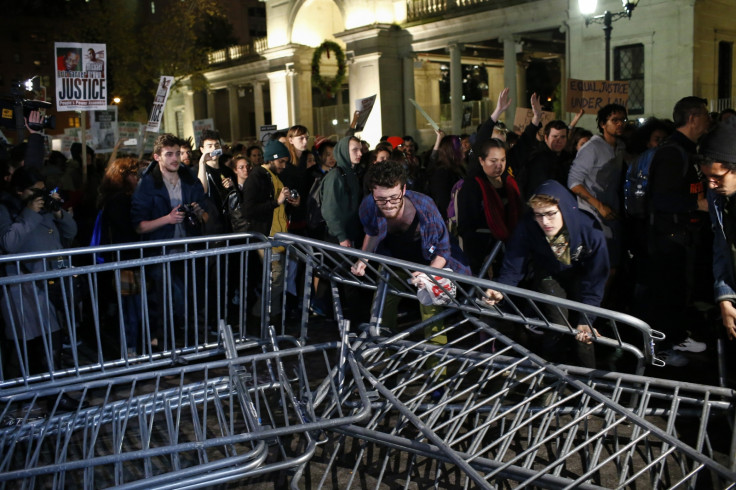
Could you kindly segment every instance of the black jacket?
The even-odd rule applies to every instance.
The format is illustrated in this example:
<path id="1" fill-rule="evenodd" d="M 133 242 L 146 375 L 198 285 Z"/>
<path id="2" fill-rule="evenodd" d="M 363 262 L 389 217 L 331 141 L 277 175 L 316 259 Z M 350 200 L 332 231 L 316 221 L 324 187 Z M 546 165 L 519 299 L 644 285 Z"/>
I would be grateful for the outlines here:
<path id="1" fill-rule="evenodd" d="M 243 212 L 243 217 L 250 222 L 248 231 L 261 233 L 267 236 L 270 234 L 273 218 L 273 212 L 279 205 L 274 195 L 274 187 L 271 176 L 268 170 L 262 166 L 253 168 L 243 186 L 241 208 Z"/>

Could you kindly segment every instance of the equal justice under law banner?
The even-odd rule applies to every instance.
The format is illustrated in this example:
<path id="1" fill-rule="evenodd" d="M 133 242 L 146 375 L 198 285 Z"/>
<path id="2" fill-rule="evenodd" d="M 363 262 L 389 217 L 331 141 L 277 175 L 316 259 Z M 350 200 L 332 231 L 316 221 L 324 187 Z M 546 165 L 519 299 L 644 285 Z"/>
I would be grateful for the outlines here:
<path id="1" fill-rule="evenodd" d="M 609 104 L 618 104 L 626 107 L 629 96 L 629 81 L 621 81 L 584 80 L 568 79 L 567 84 L 566 112 L 577 113 L 582 109 L 585 114 L 595 114 L 603 107 Z"/>
<path id="2" fill-rule="evenodd" d="M 107 109 L 106 56 L 106 44 L 55 42 L 55 53 L 56 107 L 57 111 L 90 111 Z"/>

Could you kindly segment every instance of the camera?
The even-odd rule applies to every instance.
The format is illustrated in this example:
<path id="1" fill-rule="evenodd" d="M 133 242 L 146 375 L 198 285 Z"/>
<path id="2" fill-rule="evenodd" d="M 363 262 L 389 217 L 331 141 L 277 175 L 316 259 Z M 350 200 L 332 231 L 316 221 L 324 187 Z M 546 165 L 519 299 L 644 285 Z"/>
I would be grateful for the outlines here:
<path id="1" fill-rule="evenodd" d="M 197 227 L 199 223 L 199 219 L 194 210 L 191 204 L 181 204 L 177 211 L 182 212 L 186 215 L 185 216 L 184 220 L 187 225 L 193 227 Z"/>
<path id="2" fill-rule="evenodd" d="M 62 201 L 56 199 L 50 196 L 55 193 L 56 193 L 58 189 L 54 189 L 49 192 L 45 189 L 32 188 L 32 193 L 28 199 L 29 202 L 36 199 L 40 197 L 43 198 L 43 209 L 49 212 L 57 212 L 61 210 Z"/>
<path id="3" fill-rule="evenodd" d="M 0 125 L 12 129 L 22 129 L 26 126 L 23 118 L 29 116 L 31 111 L 43 109 L 47 109 L 53 107 L 52 103 L 38 100 L 30 100 L 24 98 L 20 83 L 15 83 L 11 89 L 11 94 L 8 96 L 0 96 Z M 29 123 L 29 127 L 36 132 L 46 128 L 55 129 L 55 116 L 44 116 L 40 124 L 36 123 Z"/>
<path id="4" fill-rule="evenodd" d="M 291 189 L 289 190 L 290 194 L 290 199 L 295 200 L 299 198 L 299 194 L 297 190 L 295 189 Z"/>
<path id="5" fill-rule="evenodd" d="M 223 153 L 222 149 L 216 149 L 211 152 L 210 153 L 210 157 L 218 157 L 222 155 Z"/>

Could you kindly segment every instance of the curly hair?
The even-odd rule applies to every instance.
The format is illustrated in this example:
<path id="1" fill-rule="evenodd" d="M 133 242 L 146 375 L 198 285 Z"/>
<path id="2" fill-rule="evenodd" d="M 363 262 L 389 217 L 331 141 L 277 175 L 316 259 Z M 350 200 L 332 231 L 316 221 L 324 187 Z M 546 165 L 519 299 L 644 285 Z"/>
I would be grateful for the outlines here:
<path id="1" fill-rule="evenodd" d="M 399 185 L 403 188 L 407 181 L 407 173 L 403 164 L 394 160 L 386 160 L 382 162 L 378 162 L 369 169 L 365 177 L 366 188 L 370 191 L 377 187 L 391 188 Z"/>
<path id="2" fill-rule="evenodd" d="M 153 153 L 160 156 L 162 151 L 164 147 L 168 147 L 181 146 L 181 140 L 176 136 L 172 134 L 168 133 L 164 133 L 157 137 L 154 143 L 153 148 Z"/>
<path id="3" fill-rule="evenodd" d="M 136 158 L 130 157 L 118 158 L 111 162 L 106 169 L 100 185 L 98 189 L 98 208 L 102 208 L 112 195 L 122 192 L 128 195 L 132 195 L 136 186 L 126 178 L 131 175 L 137 175 L 140 167 L 140 163 Z"/>

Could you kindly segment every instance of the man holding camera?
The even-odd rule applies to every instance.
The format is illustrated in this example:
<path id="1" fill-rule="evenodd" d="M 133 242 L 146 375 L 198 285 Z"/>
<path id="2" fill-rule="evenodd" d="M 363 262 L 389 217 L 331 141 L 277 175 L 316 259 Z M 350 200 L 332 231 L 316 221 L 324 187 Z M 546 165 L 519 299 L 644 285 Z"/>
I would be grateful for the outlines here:
<path id="1" fill-rule="evenodd" d="M 210 234 L 228 233 L 232 231 L 229 216 L 229 212 L 237 207 L 237 194 L 231 199 L 230 193 L 235 191 L 234 183 L 238 181 L 235 174 L 228 166 L 219 164 L 220 157 L 223 153 L 219 135 L 217 131 L 207 129 L 202 132 L 200 139 L 200 151 L 202 155 L 200 159 L 197 176 L 203 187 L 205 193 L 211 200 L 212 208 L 208 209 L 210 216 L 206 232 Z"/>
<path id="2" fill-rule="evenodd" d="M 297 192 L 291 190 L 283 184 L 279 177 L 289 161 L 291 155 L 285 145 L 276 140 L 271 140 L 264 149 L 264 165 L 253 168 L 248 178 L 244 184 L 242 193 L 243 197 L 242 209 L 244 217 L 249 223 L 247 231 L 261 233 L 268 236 L 287 231 L 287 220 L 285 204 L 297 207 L 300 203 L 300 197 Z M 283 291 L 283 264 L 280 257 L 284 247 L 277 247 L 272 251 L 276 254 L 271 263 L 273 311 L 280 311 L 281 292 Z M 254 313 L 260 309 L 256 306 Z"/>
<path id="3" fill-rule="evenodd" d="M 0 249 L 1 253 L 49 252 L 60 250 L 70 245 L 77 232 L 77 225 L 71 214 L 62 209 L 59 194 L 45 189 L 43 178 L 38 169 L 21 167 L 12 174 L 10 185 L 11 193 L 3 193 L 0 197 Z M 5 292 L 9 297 L 2 297 L 2 311 L 5 327 L 4 334 L 6 339 L 21 344 L 25 341 L 28 352 L 28 368 L 31 373 L 49 371 L 60 367 L 58 363 L 61 346 L 60 326 L 54 308 L 48 308 L 52 287 L 44 287 L 43 282 L 25 282 L 17 286 L 10 286 Z M 3 265 L 2 274 L 9 275 L 38 272 L 63 267 L 63 262 L 52 260 L 45 264 L 43 259 L 31 261 L 23 261 L 20 267 L 14 262 Z M 48 359 L 44 345 L 50 338 L 52 359 Z M 21 352 L 13 347 L 12 352 Z"/>
<path id="4" fill-rule="evenodd" d="M 201 183 L 184 167 L 180 165 L 180 139 L 171 134 L 162 134 L 154 142 L 153 157 L 156 162 L 142 178 L 132 197 L 131 216 L 133 223 L 142 240 L 156 240 L 200 235 L 199 224 L 207 219 L 202 206 L 205 196 Z"/>

